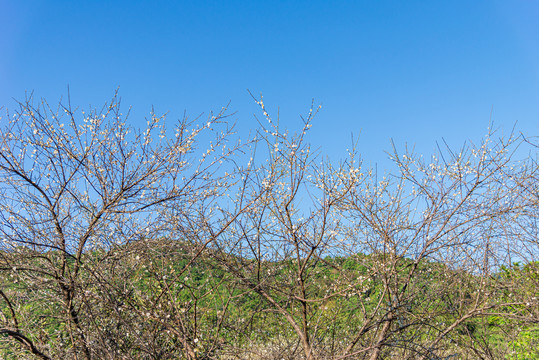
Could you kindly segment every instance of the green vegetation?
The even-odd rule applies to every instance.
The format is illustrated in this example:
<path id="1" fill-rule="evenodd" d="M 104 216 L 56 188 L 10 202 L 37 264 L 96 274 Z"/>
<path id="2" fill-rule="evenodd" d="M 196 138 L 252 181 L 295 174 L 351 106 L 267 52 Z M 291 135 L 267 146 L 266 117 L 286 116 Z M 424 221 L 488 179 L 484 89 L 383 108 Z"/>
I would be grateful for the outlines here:
<path id="1" fill-rule="evenodd" d="M 274 310 L 272 304 L 257 297 L 254 291 L 238 286 L 226 269 L 229 262 L 243 262 L 250 266 L 253 262 L 208 250 L 187 268 L 193 244 L 161 240 L 151 242 L 151 257 L 140 250 L 149 246 L 136 243 L 107 251 L 87 252 L 83 258 L 83 263 L 101 262 L 107 269 L 98 280 L 91 271 L 84 271 L 83 280 L 87 287 L 79 290 L 81 302 L 80 317 L 93 320 L 83 325 L 95 338 L 87 341 L 106 341 L 127 358 L 173 358 L 182 356 L 181 343 L 166 321 L 189 328 L 198 358 L 221 358 L 234 349 L 248 349 L 257 344 L 260 352 L 267 348 L 283 346 L 283 338 L 293 342 L 294 332 Z M 459 322 L 454 331 L 445 342 L 444 354 L 474 357 L 473 346 L 478 343 L 494 358 L 517 359 L 539 359 L 539 326 L 524 320 L 536 317 L 537 308 L 521 302 L 530 295 L 538 296 L 539 263 L 518 264 L 494 274 L 488 284 L 481 284 L 482 278 L 459 271 L 452 271 L 439 263 L 423 262 L 418 266 L 416 279 L 407 286 L 419 288 L 419 293 L 404 299 L 398 310 L 394 328 L 395 334 L 388 339 L 388 344 L 396 348 L 421 347 L 435 339 L 439 332 L 431 329 Z M 329 293 L 343 275 L 353 285 L 337 295 L 312 305 L 309 322 L 315 323 L 317 338 L 312 341 L 325 349 L 330 357 L 352 340 L 366 315 L 378 312 L 379 299 L 384 298 L 384 286 L 378 275 L 372 271 L 380 260 L 379 255 L 358 255 L 347 258 L 326 258 L 313 261 L 309 271 L 315 275 L 307 290 L 316 298 Z M 68 334 L 68 324 L 61 319 L 62 304 L 55 300 L 54 289 L 32 281 L 31 273 L 20 267 L 8 278 L 2 278 L 0 285 L 18 314 L 29 326 L 30 340 L 47 344 L 49 352 L 67 355 L 66 350 L 75 346 Z M 494 303 L 506 303 L 489 313 L 461 321 L 462 315 L 470 310 L 476 293 L 487 292 Z M 22 248 L 18 252 L 4 252 L 1 257 L 20 259 L 23 252 L 29 260 L 27 267 L 39 267 L 41 261 L 58 262 L 59 252 L 38 254 Z M 272 273 L 278 283 L 286 283 L 293 262 L 267 262 L 263 270 Z M 0 355 L 4 359 L 26 358 L 30 354 L 4 335 Z M 276 298 L 292 314 L 299 316 L 283 287 Z M 405 277 L 413 262 L 403 258 L 397 277 Z M 141 342 L 149 342 L 155 347 L 152 356 Z M 10 308 L 3 301 L 2 314 L 9 317 Z M 393 305 L 387 299 L 380 304 L 387 308 Z M 453 287 L 444 286 L 450 282 L 460 285 Z M 396 357 L 400 350 L 390 352 Z"/>

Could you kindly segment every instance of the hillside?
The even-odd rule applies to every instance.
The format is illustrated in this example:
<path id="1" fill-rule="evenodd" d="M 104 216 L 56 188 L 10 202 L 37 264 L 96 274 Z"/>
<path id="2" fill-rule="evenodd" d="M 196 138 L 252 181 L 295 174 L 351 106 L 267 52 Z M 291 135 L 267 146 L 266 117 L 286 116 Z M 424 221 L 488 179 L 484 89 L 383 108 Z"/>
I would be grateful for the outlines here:
<path id="1" fill-rule="evenodd" d="M 305 316 L 313 334 L 312 342 L 321 358 L 335 358 L 356 340 L 358 349 L 370 343 L 378 327 L 391 317 L 384 355 L 393 358 L 431 358 L 434 353 L 461 358 L 476 358 L 486 355 L 502 359 L 532 359 L 538 357 L 539 325 L 526 321 L 536 316 L 537 308 L 519 302 L 538 291 L 539 270 L 537 263 L 501 270 L 485 284 L 483 278 L 433 262 L 416 263 L 406 259 L 385 259 L 383 254 L 336 258 L 311 259 L 305 269 L 305 291 L 300 293 L 294 278 L 295 261 L 260 262 L 229 255 L 215 250 L 205 250 L 195 259 L 196 247 L 189 243 L 158 241 L 142 241 L 111 250 L 86 253 L 83 258 L 84 288 L 77 289 L 76 304 L 80 322 L 89 342 L 114 351 L 122 358 L 182 358 L 185 354 L 184 342 L 190 342 L 198 358 L 301 358 L 300 343 L 292 326 L 285 320 L 287 313 L 299 322 L 304 314 L 299 297 L 303 294 L 310 300 Z M 53 358 L 70 358 L 73 345 L 62 310 L 63 306 L 52 277 L 37 280 L 27 268 L 45 268 L 44 263 L 59 261 L 58 252 L 35 253 L 21 248 L 18 253 L 4 252 L 2 258 L 17 267 L 14 277 L 2 279 L 1 290 L 26 326 L 20 329 L 32 342 L 44 344 Z M 1 342 L 0 356 L 5 359 L 32 358 L 7 336 Z M 399 268 L 388 280 L 379 269 L 380 262 Z M 3 301 L 1 310 L 5 318 L 10 318 L 10 307 Z M 481 352 L 471 346 L 475 343 L 481 343 Z M 352 359 L 365 358 L 360 351 Z M 391 294 L 391 289 L 399 289 L 401 294 Z M 272 304 L 262 293 L 271 294 Z M 479 298 L 479 293 L 486 293 L 487 297 Z M 93 356 L 100 357 L 99 349 Z"/>

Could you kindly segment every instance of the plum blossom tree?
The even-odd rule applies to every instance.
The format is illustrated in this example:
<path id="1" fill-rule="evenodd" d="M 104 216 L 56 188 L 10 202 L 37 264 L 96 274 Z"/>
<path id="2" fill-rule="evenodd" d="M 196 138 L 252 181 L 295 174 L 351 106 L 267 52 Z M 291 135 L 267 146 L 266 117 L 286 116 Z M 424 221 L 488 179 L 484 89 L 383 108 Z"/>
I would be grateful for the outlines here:
<path id="1" fill-rule="evenodd" d="M 335 163 L 324 157 L 308 143 L 308 132 L 319 108 L 312 106 L 297 134 L 281 128 L 260 97 L 256 102 L 262 113 L 255 139 L 239 142 L 224 110 L 204 118 L 183 118 L 171 127 L 165 127 L 165 118 L 151 113 L 143 130 L 129 126 L 117 95 L 100 110 L 78 111 L 61 103 L 55 108 L 30 98 L 21 103 L 18 111 L 3 117 L 0 134 L 0 352 L 13 358 L 118 359 L 336 359 L 533 358 L 537 338 L 538 298 L 537 185 L 538 171 L 535 142 L 512 134 L 504 138 L 491 131 L 479 144 L 468 142 L 457 151 L 447 146 L 430 158 L 394 146 L 390 156 L 395 168 L 382 174 L 362 163 L 354 142 L 345 160 Z"/>
<path id="2" fill-rule="evenodd" d="M 236 180 L 233 175 L 219 173 L 219 166 L 230 159 L 241 147 L 231 139 L 234 129 L 226 121 L 226 109 L 203 120 L 183 118 L 169 130 L 164 126 L 164 118 L 151 113 L 144 129 L 136 129 L 126 123 L 127 114 L 121 112 L 119 99 L 116 94 L 101 110 L 77 111 L 61 103 L 55 109 L 43 100 L 36 105 L 31 97 L 21 103 L 18 112 L 4 116 L 0 130 L 0 227 L 1 247 L 0 268 L 3 283 L 0 293 L 6 312 L 1 320 L 0 331 L 8 337 L 2 341 L 19 343 L 20 349 L 44 358 L 102 358 L 111 357 L 121 346 L 111 333 L 102 333 L 103 329 L 114 328 L 116 335 L 129 332 L 123 316 L 113 317 L 114 312 L 121 314 L 122 292 L 131 291 L 125 281 L 117 275 L 127 275 L 126 267 L 117 264 L 133 253 L 135 243 L 141 249 L 144 241 L 171 234 L 159 216 L 167 206 L 175 209 L 177 215 L 192 222 L 199 214 L 209 225 L 211 208 Z M 191 261 L 201 254 L 212 239 L 208 234 L 202 243 L 194 244 Z M 227 228 L 235 214 L 228 213 L 213 222 Z M 153 316 L 139 307 L 138 312 L 133 306 L 131 316 Z M 183 346 L 187 352 L 193 352 L 184 336 Z M 201 149 L 199 139 L 205 139 L 207 147 Z M 104 312 L 112 316 L 108 320 L 100 318 Z M 30 310 L 39 313 L 39 317 L 32 317 Z"/>

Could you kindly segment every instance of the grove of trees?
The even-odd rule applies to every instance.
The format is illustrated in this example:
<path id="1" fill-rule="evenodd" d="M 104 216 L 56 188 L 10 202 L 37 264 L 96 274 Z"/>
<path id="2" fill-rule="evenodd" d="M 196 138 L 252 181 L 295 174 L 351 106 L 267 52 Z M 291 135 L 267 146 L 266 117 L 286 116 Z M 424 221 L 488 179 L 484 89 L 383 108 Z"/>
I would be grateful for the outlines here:
<path id="1" fill-rule="evenodd" d="M 171 122 L 151 112 L 143 129 L 132 127 L 116 96 L 102 108 L 83 111 L 62 103 L 52 107 L 46 101 L 25 100 L 14 113 L 6 112 L 0 120 L 0 358 L 9 359 L 539 359 L 539 175 L 538 144 L 532 134 L 488 132 L 480 143 L 467 142 L 460 149 L 442 145 L 433 157 L 394 146 L 389 154 L 394 167 L 383 174 L 364 165 L 353 144 L 345 159 L 333 163 L 308 143 L 309 130 L 318 109 L 312 106 L 297 132 L 282 129 L 260 98 L 254 99 L 260 108 L 259 125 L 250 139 L 239 139 L 226 109 L 208 116 Z"/>

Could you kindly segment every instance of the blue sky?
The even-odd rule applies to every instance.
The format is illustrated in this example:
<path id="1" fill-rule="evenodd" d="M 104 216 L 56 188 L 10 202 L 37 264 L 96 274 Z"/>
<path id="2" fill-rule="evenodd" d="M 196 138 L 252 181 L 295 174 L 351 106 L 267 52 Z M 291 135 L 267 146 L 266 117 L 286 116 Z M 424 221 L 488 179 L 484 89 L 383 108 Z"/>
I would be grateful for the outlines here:
<path id="1" fill-rule="evenodd" d="M 0 1 L 0 104 L 9 108 L 29 90 L 53 103 L 70 89 L 72 102 L 82 107 L 101 106 L 119 85 L 123 105 L 133 105 L 131 122 L 142 125 L 152 105 L 160 112 L 168 112 L 172 119 L 181 117 L 184 111 L 193 116 L 218 109 L 228 103 L 242 132 L 257 125 L 252 114 L 260 113 L 247 91 L 264 94 L 265 102 L 275 113 L 279 108 L 282 126 L 295 130 L 302 124 L 299 115 L 307 113 L 312 100 L 324 107 L 313 125 L 311 142 L 335 160 L 344 156 L 352 135 L 361 133 L 359 149 L 367 163 L 383 163 L 392 138 L 398 146 L 414 143 L 418 151 L 428 154 L 443 137 L 454 147 L 469 139 L 478 141 L 486 131 L 491 113 L 495 124 L 507 132 L 518 120 L 518 128 L 529 135 L 539 135 L 539 2 L 531 0 L 493 1 L 128 1 Z"/>

